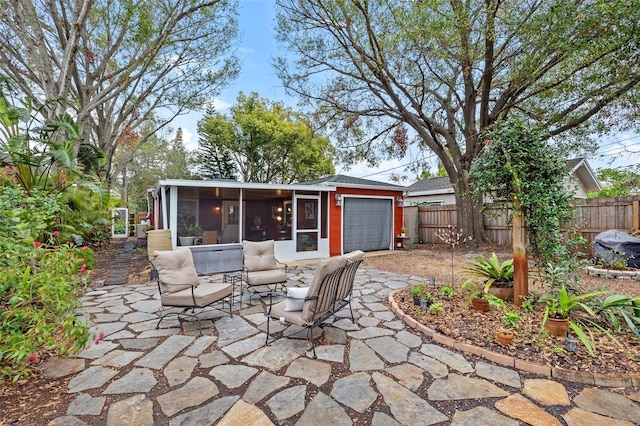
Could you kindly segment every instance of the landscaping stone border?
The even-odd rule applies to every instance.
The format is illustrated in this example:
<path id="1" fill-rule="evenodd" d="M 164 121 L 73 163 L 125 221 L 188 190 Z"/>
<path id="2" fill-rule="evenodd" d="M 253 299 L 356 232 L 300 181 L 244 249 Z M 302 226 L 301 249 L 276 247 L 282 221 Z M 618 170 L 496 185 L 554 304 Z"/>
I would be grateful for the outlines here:
<path id="1" fill-rule="evenodd" d="M 596 276 L 604 278 L 618 279 L 616 278 L 625 279 L 640 280 L 640 271 L 627 271 L 608 269 L 603 269 L 597 268 L 593 266 L 587 266 L 586 269 L 588 275 L 592 276 Z"/>
<path id="2" fill-rule="evenodd" d="M 430 338 L 436 343 L 452 348 L 458 351 L 478 356 L 500 365 L 511 367 L 524 372 L 544 376 L 576 383 L 607 387 L 629 387 L 640 388 L 640 373 L 593 373 L 576 371 L 559 368 L 554 368 L 522 360 L 473 345 L 459 342 L 452 338 L 439 333 L 432 329 L 418 322 L 411 316 L 404 313 L 395 300 L 394 295 L 403 289 L 399 289 L 389 294 L 388 299 L 391 311 L 410 328 Z"/>

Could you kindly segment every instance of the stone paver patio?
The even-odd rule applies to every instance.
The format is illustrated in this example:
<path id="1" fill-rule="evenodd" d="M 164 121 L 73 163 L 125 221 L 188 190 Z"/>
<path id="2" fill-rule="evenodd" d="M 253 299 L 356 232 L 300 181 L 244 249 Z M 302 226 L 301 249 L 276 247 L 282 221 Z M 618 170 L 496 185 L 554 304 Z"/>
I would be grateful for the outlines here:
<path id="1" fill-rule="evenodd" d="M 631 388 L 615 391 L 582 385 L 573 385 L 573 396 L 561 382 L 522 373 L 440 345 L 406 327 L 383 303 L 392 290 L 417 283 L 420 279 L 366 268 L 366 261 L 357 274 L 353 297 L 355 323 L 350 320 L 348 309 L 343 309 L 319 331 L 323 340 L 317 348 L 318 359 L 312 360 L 304 333 L 295 334 L 296 328 L 287 329 L 277 322 L 271 327 L 283 331 L 284 337 L 264 347 L 266 325 L 262 301 L 256 298 L 239 303 L 232 319 L 219 309 L 209 308 L 200 315 L 201 324 L 164 319 L 159 330 L 155 328 L 160 304 L 155 283 L 106 286 L 90 292 L 83 298 L 82 312 L 91 319 L 95 333 L 104 333 L 104 340 L 90 345 L 74 358 L 54 358 L 43 367 L 44 374 L 53 377 L 73 375 L 67 392 L 78 395 L 63 416 L 51 421 L 50 425 L 168 425 L 241 424 L 350 425 L 354 423 L 380 425 L 427 425 L 441 423 L 457 425 L 590 424 L 631 425 L 640 423 L 640 392 Z M 290 281 L 308 281 L 314 272 L 311 264 L 290 269 Z"/>

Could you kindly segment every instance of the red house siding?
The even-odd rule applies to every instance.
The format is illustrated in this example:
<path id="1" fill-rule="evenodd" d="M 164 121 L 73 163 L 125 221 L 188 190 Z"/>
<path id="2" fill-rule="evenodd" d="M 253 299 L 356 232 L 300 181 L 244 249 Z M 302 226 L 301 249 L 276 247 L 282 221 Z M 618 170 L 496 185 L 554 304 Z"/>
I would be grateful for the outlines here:
<path id="1" fill-rule="evenodd" d="M 336 193 L 342 196 L 349 195 L 380 197 L 393 197 L 394 215 L 394 235 L 398 235 L 402 226 L 403 217 L 403 211 L 402 207 L 398 206 L 397 198 L 403 196 L 403 191 L 381 190 L 371 189 L 349 188 L 338 187 L 335 192 L 330 193 L 329 200 L 329 222 L 330 226 L 329 241 L 330 256 L 334 256 L 342 254 L 342 207 L 335 205 L 335 197 Z"/>

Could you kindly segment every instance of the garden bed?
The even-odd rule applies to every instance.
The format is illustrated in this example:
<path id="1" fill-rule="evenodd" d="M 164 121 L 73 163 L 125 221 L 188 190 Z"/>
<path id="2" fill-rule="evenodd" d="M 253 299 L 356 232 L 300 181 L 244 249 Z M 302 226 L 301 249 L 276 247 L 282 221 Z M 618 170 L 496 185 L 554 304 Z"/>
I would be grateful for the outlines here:
<path id="1" fill-rule="evenodd" d="M 414 319 L 439 333 L 453 338 L 458 341 L 482 347 L 520 359 L 551 367 L 557 367 L 571 370 L 604 373 L 640 372 L 640 341 L 631 334 L 617 335 L 622 349 L 605 336 L 595 336 L 597 351 L 595 357 L 591 357 L 579 342 L 577 354 L 566 351 L 564 338 L 548 336 L 541 329 L 544 307 L 538 304 L 530 314 L 510 305 L 522 318 L 513 343 L 507 347 L 496 343 L 495 332 L 504 326 L 501 313 L 495 307 L 485 313 L 473 311 L 465 298 L 459 295 L 448 299 L 437 292 L 433 292 L 437 302 L 443 303 L 443 310 L 437 315 L 431 314 L 426 310 L 414 305 L 407 288 L 395 294 L 395 298 L 400 308 Z M 365 260 L 365 266 L 411 275 L 426 279 L 435 277 L 437 286 L 451 285 L 458 291 L 466 278 L 460 271 L 470 259 L 480 254 L 486 255 L 487 251 L 464 250 L 453 253 L 453 280 L 451 274 L 451 252 L 438 246 L 433 246 L 377 257 L 370 257 Z M 609 280 L 599 277 L 590 277 L 585 272 L 583 287 L 585 292 L 605 287 L 613 292 L 640 297 L 640 283 L 629 280 Z M 540 282 L 532 278 L 530 285 L 530 291 L 540 294 L 543 290 Z M 499 253 L 501 259 L 508 258 L 509 252 Z"/>

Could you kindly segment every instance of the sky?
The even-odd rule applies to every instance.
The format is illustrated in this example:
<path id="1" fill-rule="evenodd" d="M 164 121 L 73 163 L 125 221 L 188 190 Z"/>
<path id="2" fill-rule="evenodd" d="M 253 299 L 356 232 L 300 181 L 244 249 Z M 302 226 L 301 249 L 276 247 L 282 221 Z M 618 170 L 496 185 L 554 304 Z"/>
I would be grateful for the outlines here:
<path id="1" fill-rule="evenodd" d="M 283 48 L 278 45 L 275 39 L 275 2 L 271 0 L 239 0 L 239 26 L 240 38 L 236 54 L 241 61 L 241 71 L 239 77 L 215 99 L 213 103 L 217 111 L 223 112 L 236 103 L 237 96 L 241 92 L 248 94 L 255 91 L 263 98 L 283 103 L 295 109 L 296 100 L 286 95 L 284 89 L 271 64 L 273 58 L 285 54 Z M 632 133 L 616 134 L 602 141 L 598 156 L 587 159 L 593 169 L 608 167 L 615 168 L 640 162 L 640 135 Z M 409 163 L 416 158 L 405 158 L 381 162 L 376 168 L 363 163 L 353 166 L 348 170 L 336 165 L 336 174 L 344 174 L 354 177 L 359 177 L 382 182 L 395 183 L 390 180 L 392 173 L 405 174 L 402 166 Z M 202 117 L 202 113 L 192 113 L 185 116 L 179 117 L 173 122 L 173 127 L 182 129 L 184 142 L 189 149 L 197 149 L 197 123 Z M 432 169 L 436 171 L 437 161 L 433 159 Z M 401 183 L 408 186 L 416 180 L 412 180 Z"/>

